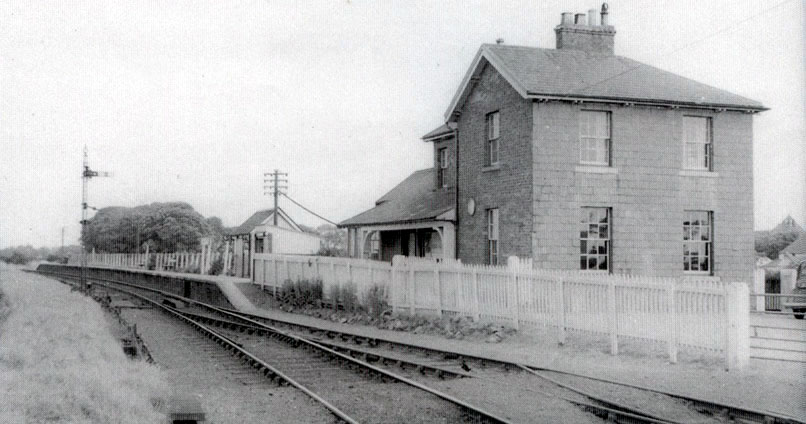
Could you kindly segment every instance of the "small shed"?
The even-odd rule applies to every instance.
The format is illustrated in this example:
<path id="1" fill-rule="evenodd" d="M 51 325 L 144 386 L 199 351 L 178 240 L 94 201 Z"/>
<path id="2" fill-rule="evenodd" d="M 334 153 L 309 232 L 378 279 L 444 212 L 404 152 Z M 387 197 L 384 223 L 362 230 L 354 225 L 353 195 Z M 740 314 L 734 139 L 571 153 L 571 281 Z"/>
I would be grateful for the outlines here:
<path id="1" fill-rule="evenodd" d="M 312 255 L 317 253 L 322 245 L 320 235 L 303 230 L 283 209 L 278 208 L 277 225 L 274 225 L 274 209 L 257 211 L 239 226 L 229 233 L 228 237 L 233 247 L 233 264 L 235 276 L 246 278 L 252 277 L 252 260 L 255 254 L 269 253 L 298 254 Z"/>

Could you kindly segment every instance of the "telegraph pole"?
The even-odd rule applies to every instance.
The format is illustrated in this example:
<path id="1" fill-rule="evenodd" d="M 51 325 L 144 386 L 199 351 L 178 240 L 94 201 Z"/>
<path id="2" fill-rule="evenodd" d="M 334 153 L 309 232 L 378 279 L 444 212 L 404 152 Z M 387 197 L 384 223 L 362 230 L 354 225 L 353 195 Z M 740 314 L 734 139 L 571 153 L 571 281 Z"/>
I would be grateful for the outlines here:
<path id="1" fill-rule="evenodd" d="M 83 153 L 82 189 L 82 215 L 81 224 L 82 228 L 80 241 L 82 246 L 80 276 L 80 287 L 83 289 L 87 289 L 86 280 L 86 271 L 87 261 L 86 248 L 83 236 L 85 234 L 86 226 L 88 222 L 87 218 L 88 200 L 87 184 L 90 179 L 96 177 L 109 177 L 112 175 L 107 172 L 99 172 L 89 169 L 87 149 L 85 145 Z"/>
<path id="2" fill-rule="evenodd" d="M 280 191 L 284 189 L 287 190 L 287 185 L 279 185 L 283 183 L 287 184 L 288 182 L 287 178 L 280 178 L 285 177 L 289 175 L 276 169 L 271 173 L 264 173 L 264 191 L 264 195 L 272 194 L 274 202 L 273 225 L 278 226 L 278 215 L 279 213 L 278 204 L 279 194 L 286 194 Z M 266 186 L 269 182 L 272 186 Z M 266 177 L 271 177 L 270 179 L 266 179 Z M 265 190 L 271 189 L 271 191 L 265 191 Z"/>

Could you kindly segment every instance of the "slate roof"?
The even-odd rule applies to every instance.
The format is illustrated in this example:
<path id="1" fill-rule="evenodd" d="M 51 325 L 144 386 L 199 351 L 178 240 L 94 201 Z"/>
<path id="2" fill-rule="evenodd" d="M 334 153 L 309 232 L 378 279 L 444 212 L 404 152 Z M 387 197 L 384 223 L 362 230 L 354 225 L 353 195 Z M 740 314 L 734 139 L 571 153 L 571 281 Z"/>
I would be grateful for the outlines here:
<path id="1" fill-rule="evenodd" d="M 806 255 L 806 233 L 802 233 L 801 235 L 790 244 L 782 250 L 782 253 L 788 253 L 794 255 Z"/>
<path id="2" fill-rule="evenodd" d="M 273 213 L 273 209 L 269 209 L 256 212 L 240 225 L 231 231 L 229 235 L 236 235 L 249 234 L 255 227 L 259 225 Z"/>
<path id="3" fill-rule="evenodd" d="M 387 224 L 420 221 L 433 219 L 455 207 L 454 193 L 434 189 L 434 172 L 433 168 L 416 171 L 376 201 L 376 206 L 360 214 L 341 222 L 338 227 L 380 224 Z"/>
<path id="4" fill-rule="evenodd" d="M 423 140 L 428 141 L 450 135 L 452 135 L 455 129 L 454 126 L 448 124 L 444 124 L 439 127 L 431 131 L 422 137 Z"/>
<path id="5" fill-rule="evenodd" d="M 578 50 L 564 49 L 552 49 L 492 44 L 483 44 L 446 114 L 446 119 L 450 119 L 454 111 L 462 107 L 470 81 L 480 73 L 479 66 L 485 60 L 494 66 L 524 98 L 563 98 L 622 101 L 627 102 L 739 109 L 754 111 L 768 110 L 761 103 L 675 74 L 622 56 L 597 54 Z"/>

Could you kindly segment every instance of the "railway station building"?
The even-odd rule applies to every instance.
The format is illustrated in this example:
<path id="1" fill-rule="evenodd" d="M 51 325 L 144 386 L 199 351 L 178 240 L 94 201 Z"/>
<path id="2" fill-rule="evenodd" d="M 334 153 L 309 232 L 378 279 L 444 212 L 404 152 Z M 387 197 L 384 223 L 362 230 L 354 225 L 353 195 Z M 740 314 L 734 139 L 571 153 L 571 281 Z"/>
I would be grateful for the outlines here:
<path id="1" fill-rule="evenodd" d="M 422 138 L 433 145 L 434 166 L 416 172 L 377 201 L 374 207 L 339 224 L 348 230 L 350 256 L 389 260 L 394 254 L 455 259 L 468 263 L 504 264 L 508 255 L 531 259 L 537 268 L 676 277 L 690 277 L 752 282 L 755 259 L 753 231 L 753 116 L 767 109 L 758 102 L 615 54 L 616 28 L 608 23 L 608 9 L 581 14 L 563 13 L 556 29 L 556 48 L 487 44 L 481 45 L 442 118 L 445 123 Z"/>

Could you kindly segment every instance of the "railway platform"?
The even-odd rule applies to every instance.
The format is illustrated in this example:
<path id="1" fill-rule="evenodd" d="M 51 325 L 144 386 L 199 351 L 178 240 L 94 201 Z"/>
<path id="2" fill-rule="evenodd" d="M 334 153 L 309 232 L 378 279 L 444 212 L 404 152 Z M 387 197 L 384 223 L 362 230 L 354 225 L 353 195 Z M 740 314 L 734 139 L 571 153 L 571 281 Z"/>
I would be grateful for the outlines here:
<path id="1" fill-rule="evenodd" d="M 252 284 L 247 280 L 229 278 L 214 279 L 221 290 L 240 311 L 275 319 L 371 338 L 381 339 L 432 349 L 453 351 L 464 355 L 487 358 L 498 361 L 517 362 L 529 366 L 577 373 L 707 400 L 760 410 L 767 410 L 786 414 L 806 421 L 806 369 L 802 363 L 776 362 L 751 360 L 750 365 L 743 371 L 725 371 L 723 364 L 718 358 L 711 361 L 681 356 L 680 363 L 670 364 L 661 350 L 657 356 L 647 356 L 644 352 L 631 354 L 628 349 L 617 357 L 606 352 L 606 344 L 582 346 L 572 342 L 560 347 L 554 340 L 544 338 L 542 333 L 522 329 L 518 336 L 508 338 L 499 343 L 449 339 L 439 336 L 380 329 L 374 326 L 339 323 L 306 315 L 259 307 L 253 304 L 239 288 L 239 284 Z"/>

